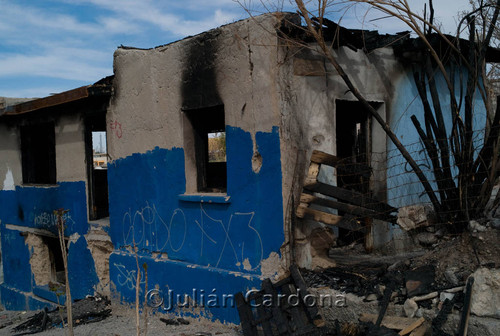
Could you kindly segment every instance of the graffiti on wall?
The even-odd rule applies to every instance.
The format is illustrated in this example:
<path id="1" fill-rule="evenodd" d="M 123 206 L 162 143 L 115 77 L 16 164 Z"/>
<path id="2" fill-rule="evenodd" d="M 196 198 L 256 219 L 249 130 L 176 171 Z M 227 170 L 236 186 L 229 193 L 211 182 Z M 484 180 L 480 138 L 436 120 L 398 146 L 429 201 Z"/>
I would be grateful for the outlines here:
<path id="1" fill-rule="evenodd" d="M 43 212 L 35 216 L 33 221 L 36 226 L 44 227 L 55 226 L 57 223 L 57 215 L 53 213 Z M 66 226 L 72 228 L 75 223 L 75 222 L 72 218 L 70 213 L 68 212 L 67 212 L 63 214 L 62 219 L 63 219 Z"/>
<path id="2" fill-rule="evenodd" d="M 123 245 L 134 245 L 152 248 L 158 252 L 178 252 L 188 247 L 187 241 L 199 241 L 199 257 L 206 257 L 209 261 L 207 265 L 219 267 L 224 256 L 230 255 L 235 265 L 246 270 L 254 270 L 258 268 L 264 256 L 262 239 L 258 230 L 253 226 L 254 212 L 233 212 L 226 221 L 208 214 L 202 203 L 200 204 L 199 217 L 189 222 L 183 209 L 178 208 L 173 211 L 169 218 L 161 215 L 154 204 L 146 203 L 145 206 L 135 211 L 129 210 L 122 216 L 123 238 Z M 237 228 L 238 232 L 233 233 Z M 195 228 L 193 236 L 193 227 Z"/>
<path id="3" fill-rule="evenodd" d="M 118 271 L 117 279 L 118 283 L 121 287 L 125 287 L 131 290 L 135 289 L 137 284 L 137 270 L 134 269 L 130 270 L 124 265 L 120 263 L 113 263 L 115 267 Z M 144 273 L 141 271 L 139 276 L 140 280 L 140 285 L 145 285 L 145 280 Z"/>
<path id="4" fill-rule="evenodd" d="M 110 122 L 110 128 L 117 138 L 121 138 L 123 134 L 122 127 L 121 123 L 116 120 Z"/>

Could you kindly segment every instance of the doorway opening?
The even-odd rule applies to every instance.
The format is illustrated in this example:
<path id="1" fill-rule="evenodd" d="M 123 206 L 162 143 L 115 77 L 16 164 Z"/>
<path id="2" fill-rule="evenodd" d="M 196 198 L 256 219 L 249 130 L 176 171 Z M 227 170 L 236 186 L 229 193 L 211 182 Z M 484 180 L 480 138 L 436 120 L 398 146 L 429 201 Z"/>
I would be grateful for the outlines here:
<path id="1" fill-rule="evenodd" d="M 369 193 L 371 172 L 370 164 L 371 148 L 371 120 L 369 114 L 359 101 L 336 100 L 336 133 L 337 157 L 341 160 L 342 164 L 337 167 L 337 186 L 346 189 L 363 194 Z M 348 244 L 365 239 L 365 234 L 361 232 L 347 230 L 339 227 L 339 238 L 343 243 Z M 372 224 L 367 222 L 370 220 L 361 218 L 359 220 L 367 226 Z M 374 108 L 378 108 L 382 103 L 370 103 Z M 340 211 L 339 215 L 344 215 Z"/>

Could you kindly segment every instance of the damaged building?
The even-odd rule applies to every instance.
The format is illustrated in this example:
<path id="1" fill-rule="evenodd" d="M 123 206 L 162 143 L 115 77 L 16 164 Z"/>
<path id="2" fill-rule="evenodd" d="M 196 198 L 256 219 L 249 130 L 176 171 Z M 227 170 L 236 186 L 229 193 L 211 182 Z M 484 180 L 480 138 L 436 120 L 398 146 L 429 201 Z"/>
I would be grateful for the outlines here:
<path id="1" fill-rule="evenodd" d="M 106 170 L 95 170 L 92 147 L 92 133 L 106 130 L 105 117 L 111 91 L 111 80 L 107 78 L 97 83 L 44 98 L 26 101 L 13 105 L 7 100 L 1 116 L 1 163 L 3 185 L 0 196 L 2 262 L 4 278 L 1 288 L 2 304 L 9 310 L 32 310 L 64 301 L 64 267 L 58 236 L 56 210 L 61 209 L 69 210 L 63 217 L 65 228 L 65 241 L 68 252 L 68 268 L 71 290 L 75 299 L 81 299 L 97 291 L 109 292 L 109 273 L 106 258 L 113 249 L 107 232 L 109 224 L 98 219 L 108 217 Z"/>
<path id="2" fill-rule="evenodd" d="M 367 113 L 329 63 L 312 48 L 297 48 L 276 31 L 281 15 L 266 15 L 237 22 L 176 42 L 151 49 L 120 47 L 114 53 L 114 76 L 82 88 L 0 109 L 0 182 L 0 212 L 4 282 L 1 286 L 1 303 L 9 309 L 37 309 L 60 299 L 49 285 L 62 282 L 54 210 L 65 209 L 69 280 L 74 300 L 100 291 L 123 303 L 135 303 L 137 285 L 143 296 L 153 288 L 161 298 L 160 307 L 169 306 L 164 300 L 176 300 L 174 306 L 188 314 L 199 315 L 228 322 L 239 322 L 237 309 L 226 309 L 234 293 L 260 287 L 263 278 L 278 278 L 292 264 L 311 269 L 336 265 L 325 253 L 339 238 L 347 243 L 362 241 L 366 250 L 404 251 L 407 240 L 395 223 L 397 208 L 427 202 L 413 178 L 380 125 Z M 373 31 L 361 39 L 363 32 L 344 29 L 335 48 L 336 57 L 358 88 L 406 146 L 418 144 L 418 136 L 406 115 L 422 114 L 410 62 L 420 55 L 409 35 L 380 35 Z M 105 163 L 98 163 L 92 149 L 93 132 L 106 132 Z M 478 100 L 476 111 L 477 124 L 485 124 L 485 113 Z M 371 219 L 362 222 L 344 220 L 353 214 Z M 303 192 L 304 185 L 311 177 L 313 186 Z M 218 302 L 208 303 L 210 293 L 216 296 Z M 317 192 L 329 196 L 318 201 Z M 348 160 L 350 164 L 338 165 L 339 160 Z"/>

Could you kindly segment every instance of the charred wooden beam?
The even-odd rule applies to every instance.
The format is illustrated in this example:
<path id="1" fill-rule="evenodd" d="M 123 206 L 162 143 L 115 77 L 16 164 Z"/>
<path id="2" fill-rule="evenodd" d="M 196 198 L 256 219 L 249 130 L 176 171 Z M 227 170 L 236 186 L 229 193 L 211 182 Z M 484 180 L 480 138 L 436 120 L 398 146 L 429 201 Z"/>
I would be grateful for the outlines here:
<path id="1" fill-rule="evenodd" d="M 301 195 L 301 202 L 312 204 L 316 204 L 334 209 L 347 213 L 361 217 L 368 217 L 382 220 L 387 221 L 395 224 L 398 218 L 387 213 L 379 212 L 360 206 L 350 204 L 343 202 L 337 201 L 314 195 L 314 193 L 310 191 L 305 190 Z"/>
<path id="2" fill-rule="evenodd" d="M 360 206 L 382 213 L 388 213 L 397 212 L 397 209 L 392 207 L 386 203 L 376 200 L 358 192 L 353 191 L 330 185 L 319 182 L 314 183 L 306 185 L 305 184 L 304 189 L 314 192 L 317 192 L 352 204 Z"/>

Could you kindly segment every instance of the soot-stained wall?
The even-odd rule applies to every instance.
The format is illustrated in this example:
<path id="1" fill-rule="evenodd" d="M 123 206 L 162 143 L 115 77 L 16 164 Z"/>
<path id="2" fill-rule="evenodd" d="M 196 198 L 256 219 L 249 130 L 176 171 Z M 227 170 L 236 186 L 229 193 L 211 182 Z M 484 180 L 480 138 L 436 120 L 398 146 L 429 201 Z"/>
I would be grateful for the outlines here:
<path id="1" fill-rule="evenodd" d="M 140 284 L 141 298 L 145 293 L 145 263 L 147 267 L 148 288 L 158 290 L 164 299 L 159 309 L 163 311 L 181 310 L 187 314 L 201 315 L 227 322 L 239 322 L 234 302 L 204 302 L 192 292 L 218 295 L 219 299 L 260 285 L 263 274 L 273 276 L 279 269 L 280 248 L 284 241 L 282 179 L 276 58 L 276 36 L 248 20 L 233 24 L 165 46 L 149 50 L 119 49 L 115 52 L 115 93 L 107 116 L 109 124 L 120 132 L 112 132 L 107 146 L 112 160 L 109 167 L 110 213 L 110 234 L 115 250 L 110 257 L 110 276 L 116 298 L 131 303 L 135 300 L 137 266 L 134 248 L 135 244 L 142 275 Z M 185 112 L 217 106 L 224 106 L 227 162 L 227 191 L 223 193 L 200 193 L 196 191 L 196 157 L 193 148 L 193 131 Z M 174 296 L 188 294 L 199 306 L 168 305 L 168 291 Z M 271 29 L 275 21 L 267 17 L 261 23 Z"/>

